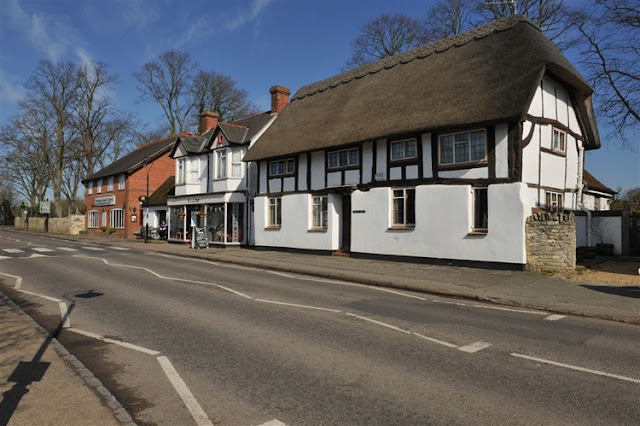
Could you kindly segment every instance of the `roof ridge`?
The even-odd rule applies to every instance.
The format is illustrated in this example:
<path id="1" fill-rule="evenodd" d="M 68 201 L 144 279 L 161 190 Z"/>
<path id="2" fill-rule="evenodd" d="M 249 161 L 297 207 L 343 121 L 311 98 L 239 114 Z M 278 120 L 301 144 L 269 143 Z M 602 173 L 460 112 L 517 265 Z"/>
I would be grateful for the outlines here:
<path id="1" fill-rule="evenodd" d="M 219 125 L 224 125 L 239 128 L 247 129 L 249 127 L 245 126 L 236 124 L 228 123 L 219 123 Z"/>
<path id="2" fill-rule="evenodd" d="M 298 90 L 291 99 L 292 102 L 339 85 L 376 73 L 382 70 L 391 68 L 399 64 L 405 64 L 417 59 L 423 59 L 435 53 L 441 53 L 453 47 L 460 47 L 470 42 L 484 38 L 496 32 L 508 30 L 521 23 L 526 23 L 540 30 L 529 18 L 521 14 L 514 14 L 488 23 L 451 37 L 435 41 L 402 53 L 382 59 L 376 62 L 366 64 L 352 70 L 341 73 L 320 81 L 304 86 Z"/>
<path id="3" fill-rule="evenodd" d="M 271 110 L 262 112 L 259 113 L 251 114 L 247 116 L 231 121 L 233 122 L 228 123 L 226 124 L 235 123 L 239 121 L 243 121 L 252 118 L 262 115 L 271 113 Z"/>
<path id="4" fill-rule="evenodd" d="M 172 138 L 176 138 L 180 136 L 179 135 L 173 134 L 166 137 L 149 142 L 146 143 L 138 146 L 133 150 L 136 151 L 140 149 L 151 145 L 157 143 L 166 141 Z"/>

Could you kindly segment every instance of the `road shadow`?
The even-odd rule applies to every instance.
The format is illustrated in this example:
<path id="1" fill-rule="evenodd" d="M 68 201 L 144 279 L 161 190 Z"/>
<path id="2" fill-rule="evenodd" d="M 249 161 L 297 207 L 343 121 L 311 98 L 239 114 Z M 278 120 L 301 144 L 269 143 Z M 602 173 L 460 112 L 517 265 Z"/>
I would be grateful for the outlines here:
<path id="1" fill-rule="evenodd" d="M 29 391 L 28 386 L 35 382 L 41 381 L 50 365 L 50 363 L 41 361 L 42 357 L 54 338 L 57 338 L 75 305 L 75 302 L 68 307 L 66 314 L 61 320 L 53 333 L 49 333 L 44 341 L 33 357 L 30 361 L 20 361 L 7 381 L 15 383 L 11 389 L 3 393 L 3 398 L 0 402 L 0 426 L 6 426 L 23 398 Z"/>
<path id="2" fill-rule="evenodd" d="M 581 287 L 596 291 L 601 292 L 608 294 L 626 297 L 636 298 L 640 299 L 640 286 L 614 286 L 592 285 L 580 284 Z"/>

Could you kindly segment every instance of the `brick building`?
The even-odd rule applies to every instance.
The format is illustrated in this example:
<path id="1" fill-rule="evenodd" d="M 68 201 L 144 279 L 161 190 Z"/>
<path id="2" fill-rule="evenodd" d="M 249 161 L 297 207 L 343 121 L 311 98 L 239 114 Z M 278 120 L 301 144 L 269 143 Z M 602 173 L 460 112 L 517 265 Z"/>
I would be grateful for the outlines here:
<path id="1" fill-rule="evenodd" d="M 168 155 L 179 136 L 172 136 L 142 146 L 130 153 L 84 179 L 86 212 L 85 217 L 85 228 L 89 233 L 102 234 L 104 229 L 111 231 L 115 237 L 124 238 L 134 238 L 134 233 L 138 233 L 143 223 L 143 212 L 140 206 L 139 197 L 147 194 L 147 175 L 149 183 L 149 194 L 154 193 L 167 179 L 175 174 L 174 160 Z"/>

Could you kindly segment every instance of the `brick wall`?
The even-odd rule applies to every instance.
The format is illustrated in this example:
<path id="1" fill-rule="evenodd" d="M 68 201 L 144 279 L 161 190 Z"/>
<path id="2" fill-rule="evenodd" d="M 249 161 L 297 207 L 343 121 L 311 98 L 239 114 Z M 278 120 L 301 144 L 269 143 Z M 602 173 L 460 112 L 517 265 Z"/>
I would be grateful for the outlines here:
<path id="1" fill-rule="evenodd" d="M 527 260 L 527 270 L 540 272 L 545 271 L 574 270 L 576 262 L 576 227 L 573 213 L 566 214 L 548 213 L 535 213 L 528 218 L 525 224 Z"/>

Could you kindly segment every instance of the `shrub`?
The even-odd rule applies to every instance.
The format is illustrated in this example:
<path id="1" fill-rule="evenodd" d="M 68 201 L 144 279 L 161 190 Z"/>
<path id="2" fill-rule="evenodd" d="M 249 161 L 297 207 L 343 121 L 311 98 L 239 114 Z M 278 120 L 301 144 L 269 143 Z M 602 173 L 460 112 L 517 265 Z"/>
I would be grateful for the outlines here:
<path id="1" fill-rule="evenodd" d="M 106 232 L 107 228 L 106 226 L 100 226 L 98 229 L 103 232 Z"/>

